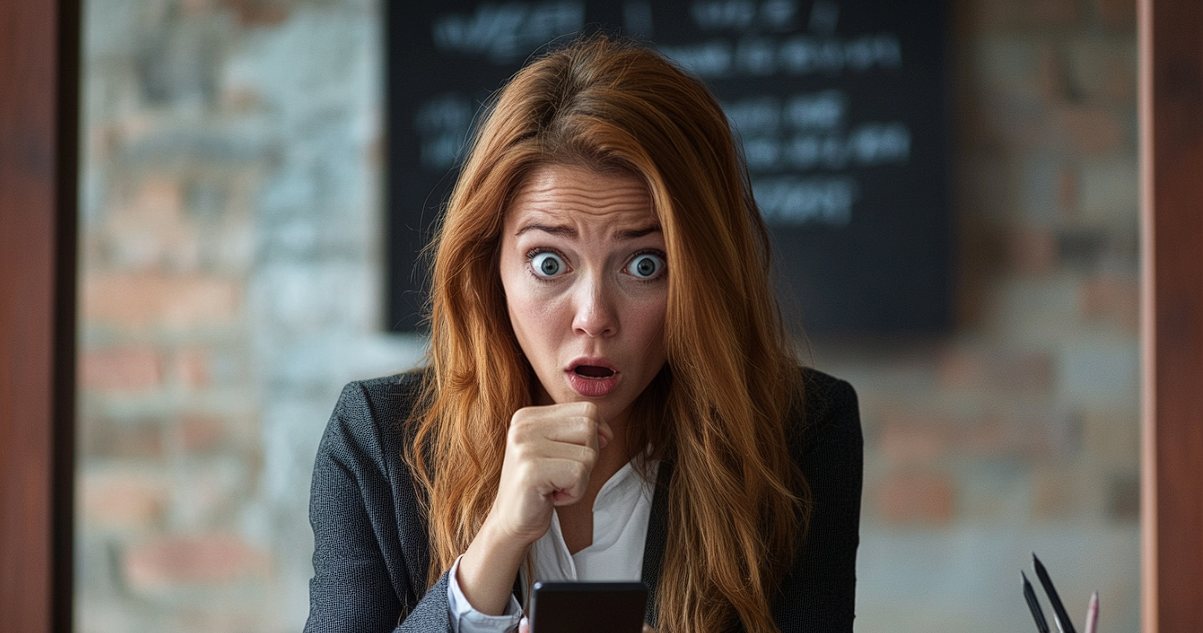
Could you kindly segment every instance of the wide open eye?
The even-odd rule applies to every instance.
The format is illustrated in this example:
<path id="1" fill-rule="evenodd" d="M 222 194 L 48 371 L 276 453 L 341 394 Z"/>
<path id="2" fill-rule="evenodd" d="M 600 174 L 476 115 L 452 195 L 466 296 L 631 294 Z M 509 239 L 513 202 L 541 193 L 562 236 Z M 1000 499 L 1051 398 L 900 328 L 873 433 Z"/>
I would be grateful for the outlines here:
<path id="1" fill-rule="evenodd" d="M 554 253 L 548 252 L 542 252 L 533 256 L 530 261 L 533 270 L 536 275 L 540 277 L 552 277 L 558 275 L 566 269 L 566 265 L 560 256 Z"/>
<path id="2" fill-rule="evenodd" d="M 626 272 L 640 279 L 647 280 L 652 279 L 661 274 L 666 265 L 662 257 L 651 253 L 642 253 L 633 258 L 626 268 Z"/>

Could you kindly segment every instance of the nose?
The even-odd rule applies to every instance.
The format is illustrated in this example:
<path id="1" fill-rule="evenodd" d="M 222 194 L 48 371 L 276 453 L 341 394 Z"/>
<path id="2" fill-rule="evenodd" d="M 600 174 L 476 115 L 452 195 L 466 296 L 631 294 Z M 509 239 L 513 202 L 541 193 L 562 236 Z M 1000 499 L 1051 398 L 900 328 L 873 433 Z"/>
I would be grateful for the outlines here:
<path id="1" fill-rule="evenodd" d="M 591 276 L 582 281 L 576 294 L 573 328 L 575 332 L 592 337 L 611 337 L 618 332 L 618 316 L 615 302 L 614 291 L 605 280 L 596 276 Z"/>

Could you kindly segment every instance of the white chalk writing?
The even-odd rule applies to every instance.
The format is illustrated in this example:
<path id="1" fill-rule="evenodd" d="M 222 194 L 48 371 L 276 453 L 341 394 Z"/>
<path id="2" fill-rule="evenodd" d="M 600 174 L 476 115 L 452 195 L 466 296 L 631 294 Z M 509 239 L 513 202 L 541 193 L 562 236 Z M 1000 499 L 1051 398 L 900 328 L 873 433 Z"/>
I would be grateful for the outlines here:
<path id="1" fill-rule="evenodd" d="M 815 223 L 839 226 L 847 225 L 851 220 L 852 207 L 857 195 L 857 185 L 851 177 L 823 177 L 801 178 L 790 176 L 753 180 L 755 196 L 766 223 L 775 226 L 794 226 Z"/>
<path id="2" fill-rule="evenodd" d="M 512 2 L 501 4 L 481 4 L 472 15 L 446 14 L 435 18 L 432 25 L 434 42 L 439 49 L 466 54 L 485 55 L 497 63 L 511 62 L 523 58 L 536 48 L 557 37 L 577 31 L 584 25 L 584 2 L 563 1 L 559 2 L 534 3 Z"/>

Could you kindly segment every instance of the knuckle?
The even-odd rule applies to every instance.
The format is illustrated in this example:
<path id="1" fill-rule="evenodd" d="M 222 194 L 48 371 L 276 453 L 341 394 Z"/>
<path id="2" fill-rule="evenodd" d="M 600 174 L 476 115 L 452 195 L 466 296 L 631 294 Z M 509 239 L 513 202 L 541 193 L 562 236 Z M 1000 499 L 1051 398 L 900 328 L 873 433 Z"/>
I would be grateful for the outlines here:
<path id="1" fill-rule="evenodd" d="M 583 435 L 587 435 L 596 432 L 598 424 L 594 419 L 582 416 L 575 419 L 574 427 L 577 432 Z"/>
<path id="2" fill-rule="evenodd" d="M 530 439 L 535 427 L 535 421 L 529 416 L 518 417 L 516 413 L 512 420 L 509 428 L 507 434 L 510 441 L 525 441 Z"/>

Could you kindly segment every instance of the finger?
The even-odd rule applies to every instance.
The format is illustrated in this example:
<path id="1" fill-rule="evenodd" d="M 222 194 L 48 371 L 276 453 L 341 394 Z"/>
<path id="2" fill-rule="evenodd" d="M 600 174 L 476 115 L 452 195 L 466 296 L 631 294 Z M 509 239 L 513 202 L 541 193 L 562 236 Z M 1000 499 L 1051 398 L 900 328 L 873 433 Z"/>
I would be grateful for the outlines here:
<path id="1" fill-rule="evenodd" d="M 555 505 L 566 505 L 577 502 L 584 494 L 588 486 L 591 466 L 576 460 L 566 459 L 547 459 L 540 466 L 542 477 L 547 484 L 544 494 L 548 495 Z"/>
<path id="2" fill-rule="evenodd" d="M 646 623 L 643 623 L 642 633 L 656 633 L 654 629 Z"/>
<path id="3" fill-rule="evenodd" d="M 604 449 L 613 439 L 614 435 L 613 431 L 609 425 L 605 420 L 601 420 L 597 427 L 598 443 L 598 449 Z"/>
<path id="4" fill-rule="evenodd" d="M 613 437 L 613 433 L 609 426 L 601 418 L 588 415 L 570 415 L 547 420 L 546 436 L 555 441 L 599 447 L 603 436 L 607 444 Z"/>
<path id="5" fill-rule="evenodd" d="M 530 633 L 529 620 L 524 616 L 520 620 L 518 629 L 519 633 Z"/>
<path id="6" fill-rule="evenodd" d="M 546 459 L 561 459 L 581 462 L 591 469 L 596 463 L 599 451 L 596 447 L 567 443 L 550 441 L 531 448 L 526 454 L 534 457 Z"/>
<path id="7" fill-rule="evenodd" d="M 581 444 L 596 445 L 598 449 L 603 448 L 614 439 L 613 429 L 601 415 L 600 410 L 593 402 L 575 402 L 544 407 L 546 414 L 554 418 L 559 418 L 563 421 L 555 427 L 555 434 L 550 437 L 559 441 Z"/>
<path id="8" fill-rule="evenodd" d="M 562 410 L 547 410 L 527 413 L 521 416 L 515 415 L 510 431 L 510 442 L 530 442 L 542 439 L 585 446 L 594 446 L 598 443 L 600 419 L 586 415 L 581 415 Z"/>
<path id="9" fill-rule="evenodd" d="M 570 403 L 579 407 L 579 415 L 583 416 L 594 421 L 596 426 L 593 430 L 599 448 L 603 448 L 611 442 L 614 438 L 614 434 L 612 429 L 601 413 L 599 408 L 591 402 Z"/>

